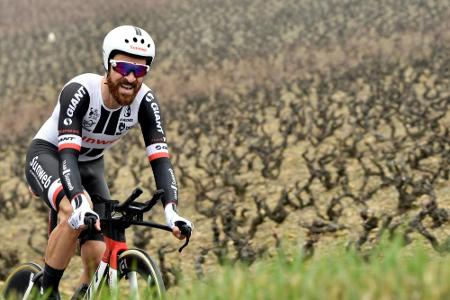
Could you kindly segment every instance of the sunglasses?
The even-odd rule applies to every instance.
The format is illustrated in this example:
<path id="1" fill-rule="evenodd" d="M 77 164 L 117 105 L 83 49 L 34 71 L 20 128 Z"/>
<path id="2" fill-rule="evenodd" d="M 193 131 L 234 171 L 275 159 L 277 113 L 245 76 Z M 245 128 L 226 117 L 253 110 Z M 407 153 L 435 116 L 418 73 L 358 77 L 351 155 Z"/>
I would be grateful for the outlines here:
<path id="1" fill-rule="evenodd" d="M 110 60 L 111 66 L 116 72 L 117 72 L 123 76 L 126 76 L 130 74 L 130 72 L 133 72 L 136 78 L 142 77 L 146 75 L 148 72 L 150 67 L 147 65 L 136 64 L 124 61 L 117 61 L 112 59 Z"/>

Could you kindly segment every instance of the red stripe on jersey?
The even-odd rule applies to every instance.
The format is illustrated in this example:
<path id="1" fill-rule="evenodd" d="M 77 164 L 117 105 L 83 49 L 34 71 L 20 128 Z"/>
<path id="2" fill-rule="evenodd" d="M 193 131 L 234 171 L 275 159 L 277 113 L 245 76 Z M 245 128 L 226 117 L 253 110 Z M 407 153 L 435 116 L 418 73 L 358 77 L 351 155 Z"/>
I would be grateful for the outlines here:
<path id="1" fill-rule="evenodd" d="M 81 146 L 77 144 L 69 143 L 63 143 L 65 144 L 60 144 L 58 147 L 58 151 L 60 151 L 64 149 L 73 149 L 79 151 L 81 150 Z"/>
<path id="2" fill-rule="evenodd" d="M 169 158 L 169 153 L 165 152 L 158 152 L 153 154 L 148 157 L 149 161 L 152 161 L 159 158 L 163 158 L 164 157 Z"/>
<path id="3" fill-rule="evenodd" d="M 63 186 L 61 184 L 55 191 L 53 194 L 52 198 L 52 202 L 53 202 L 55 208 L 57 208 L 56 202 L 58 194 L 63 190 Z"/>

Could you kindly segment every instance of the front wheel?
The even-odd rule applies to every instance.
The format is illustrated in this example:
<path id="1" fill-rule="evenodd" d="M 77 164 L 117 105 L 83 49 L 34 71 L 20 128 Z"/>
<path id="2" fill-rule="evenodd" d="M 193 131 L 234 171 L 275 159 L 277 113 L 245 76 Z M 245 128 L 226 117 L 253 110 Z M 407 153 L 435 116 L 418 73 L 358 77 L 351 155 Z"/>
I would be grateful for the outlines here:
<path id="1" fill-rule="evenodd" d="M 163 299 L 165 292 L 165 288 L 159 268 L 152 258 L 143 251 L 138 249 L 132 249 L 123 252 L 118 259 L 118 291 L 120 298 L 127 299 Z"/>
<path id="2" fill-rule="evenodd" d="M 12 272 L 5 281 L 3 290 L 2 291 L 2 295 L 3 299 L 29 299 L 37 296 L 39 292 L 38 284 L 35 284 L 36 276 L 42 275 L 42 267 L 35 263 L 31 262 L 27 262 L 20 265 L 15 269 Z"/>

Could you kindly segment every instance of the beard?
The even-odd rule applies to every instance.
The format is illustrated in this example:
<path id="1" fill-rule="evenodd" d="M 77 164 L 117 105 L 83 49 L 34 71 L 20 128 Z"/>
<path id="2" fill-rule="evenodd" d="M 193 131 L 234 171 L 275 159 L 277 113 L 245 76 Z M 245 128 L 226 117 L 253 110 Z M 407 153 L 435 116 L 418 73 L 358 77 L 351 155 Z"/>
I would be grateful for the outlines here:
<path id="1" fill-rule="evenodd" d="M 138 92 L 141 87 L 142 83 L 139 84 L 137 80 L 133 83 L 129 83 L 126 78 L 122 78 L 116 82 L 113 82 L 109 74 L 108 74 L 106 79 L 109 90 L 113 98 L 119 105 L 124 106 L 129 105 L 132 103 Z M 120 94 L 119 89 L 122 84 L 126 84 L 131 85 L 133 91 L 130 95 L 121 93 Z"/>

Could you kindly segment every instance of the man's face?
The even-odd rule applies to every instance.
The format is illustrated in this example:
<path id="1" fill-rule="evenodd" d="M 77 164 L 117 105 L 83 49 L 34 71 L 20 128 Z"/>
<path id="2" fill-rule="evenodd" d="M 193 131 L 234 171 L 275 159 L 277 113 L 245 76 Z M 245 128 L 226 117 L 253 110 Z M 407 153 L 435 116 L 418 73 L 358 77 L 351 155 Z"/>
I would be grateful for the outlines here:
<path id="1" fill-rule="evenodd" d="M 116 71 L 111 67 L 107 75 L 107 83 L 110 92 L 115 101 L 122 106 L 130 105 L 132 103 L 142 84 L 144 77 L 136 78 L 134 73 L 132 72 L 125 76 L 122 75 Z M 141 64 L 145 65 L 147 61 L 143 58 L 139 58 L 133 57 L 123 54 L 116 54 L 112 59 L 119 61 L 124 61 L 137 64 Z"/>

